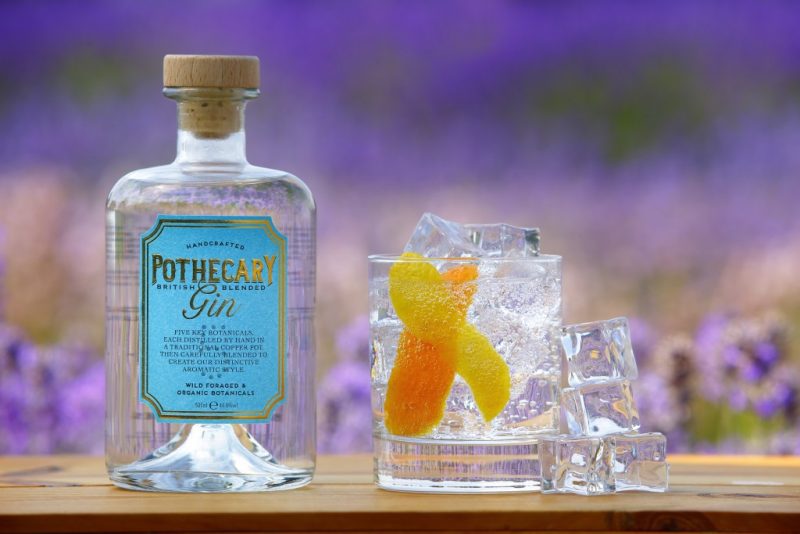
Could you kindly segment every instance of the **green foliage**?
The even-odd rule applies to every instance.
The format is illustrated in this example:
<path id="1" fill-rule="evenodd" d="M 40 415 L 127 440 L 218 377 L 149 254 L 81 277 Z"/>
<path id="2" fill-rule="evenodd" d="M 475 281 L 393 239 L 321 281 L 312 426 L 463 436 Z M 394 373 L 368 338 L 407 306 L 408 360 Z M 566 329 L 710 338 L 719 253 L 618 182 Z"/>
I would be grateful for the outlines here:
<path id="1" fill-rule="evenodd" d="M 561 74 L 557 74 L 534 101 L 535 113 L 546 120 L 554 122 L 565 119 L 585 126 L 597 136 L 609 161 L 618 162 L 629 159 L 640 152 L 653 149 L 663 141 L 671 139 L 689 140 L 700 138 L 710 120 L 713 103 L 707 91 L 703 91 L 696 74 L 681 64 L 667 60 L 655 60 L 636 72 L 631 72 L 619 77 L 567 68 Z"/>

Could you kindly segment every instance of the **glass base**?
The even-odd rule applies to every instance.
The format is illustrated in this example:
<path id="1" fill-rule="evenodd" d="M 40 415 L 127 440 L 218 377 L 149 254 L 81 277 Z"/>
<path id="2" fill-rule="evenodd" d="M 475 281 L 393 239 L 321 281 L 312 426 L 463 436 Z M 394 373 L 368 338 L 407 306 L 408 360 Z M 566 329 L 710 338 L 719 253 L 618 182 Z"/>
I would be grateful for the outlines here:
<path id="1" fill-rule="evenodd" d="M 540 465 L 538 455 L 538 444 L 535 438 L 509 441 L 476 441 L 438 440 L 374 436 L 374 471 L 376 484 L 383 489 L 407 492 L 451 493 L 485 493 L 530 492 L 540 491 Z"/>
<path id="2" fill-rule="evenodd" d="M 209 424 L 183 425 L 171 441 L 144 459 L 109 470 L 109 477 L 115 485 L 127 489 L 163 492 L 195 492 L 210 493 L 255 492 L 292 489 L 308 484 L 314 475 L 312 469 L 298 469 L 278 464 L 266 450 L 257 443 L 241 425 Z"/>

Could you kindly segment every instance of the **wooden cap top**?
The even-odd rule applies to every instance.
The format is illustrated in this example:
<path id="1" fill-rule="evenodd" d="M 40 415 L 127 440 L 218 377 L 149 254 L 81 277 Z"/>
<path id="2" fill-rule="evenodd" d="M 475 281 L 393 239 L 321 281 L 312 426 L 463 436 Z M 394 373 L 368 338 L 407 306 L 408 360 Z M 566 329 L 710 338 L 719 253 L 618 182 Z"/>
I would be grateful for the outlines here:
<path id="1" fill-rule="evenodd" d="M 255 89 L 259 88 L 259 59 L 255 56 L 197 55 L 165 55 L 163 65 L 163 83 L 165 87 L 227 88 L 234 88 Z"/>

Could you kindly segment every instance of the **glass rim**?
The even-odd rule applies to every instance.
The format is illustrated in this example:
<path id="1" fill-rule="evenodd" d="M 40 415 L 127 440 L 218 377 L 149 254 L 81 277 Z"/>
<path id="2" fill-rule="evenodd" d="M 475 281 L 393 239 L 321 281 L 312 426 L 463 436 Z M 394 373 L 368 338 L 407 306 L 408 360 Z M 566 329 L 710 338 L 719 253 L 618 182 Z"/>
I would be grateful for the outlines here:
<path id="1" fill-rule="evenodd" d="M 600 319 L 596 320 L 577 323 L 563 324 L 556 328 L 562 329 L 573 328 L 581 328 L 590 327 L 606 323 L 610 323 L 616 321 L 620 321 L 625 323 L 625 328 L 629 331 L 629 321 L 627 316 L 616 316 L 605 319 Z"/>
<path id="2" fill-rule="evenodd" d="M 502 257 L 427 257 L 413 258 L 403 257 L 399 254 L 373 254 L 367 256 L 368 262 L 373 263 L 431 262 L 472 263 L 527 263 L 531 262 L 546 263 L 559 263 L 562 259 L 561 255 L 543 254 L 518 258 Z"/>

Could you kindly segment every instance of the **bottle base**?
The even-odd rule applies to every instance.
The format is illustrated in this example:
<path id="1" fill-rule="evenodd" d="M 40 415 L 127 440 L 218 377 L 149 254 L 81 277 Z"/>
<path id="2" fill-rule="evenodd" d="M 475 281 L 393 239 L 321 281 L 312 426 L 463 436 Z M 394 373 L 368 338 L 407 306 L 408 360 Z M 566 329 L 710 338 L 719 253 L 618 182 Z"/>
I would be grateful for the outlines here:
<path id="1" fill-rule="evenodd" d="M 534 438 L 510 441 L 468 441 L 421 439 L 374 436 L 375 457 L 374 462 L 375 482 L 379 488 L 393 491 L 435 493 L 499 493 L 540 491 L 540 465 L 538 455 L 538 441 Z"/>
<path id="2" fill-rule="evenodd" d="M 177 472 L 129 471 L 114 471 L 109 475 L 114 485 L 124 489 L 132 490 L 158 492 L 218 493 L 258 492 L 288 490 L 301 487 L 311 482 L 313 476 L 311 473 L 291 475 L 274 476 L 220 473 L 192 472 Z"/>
<path id="3" fill-rule="evenodd" d="M 290 467 L 279 463 L 247 433 L 242 425 L 216 424 L 184 425 L 171 441 L 141 460 L 109 469 L 109 477 L 115 485 L 127 489 L 160 492 L 189 492 L 214 493 L 257 492 L 292 489 L 308 484 L 313 478 L 313 469 Z"/>

